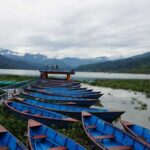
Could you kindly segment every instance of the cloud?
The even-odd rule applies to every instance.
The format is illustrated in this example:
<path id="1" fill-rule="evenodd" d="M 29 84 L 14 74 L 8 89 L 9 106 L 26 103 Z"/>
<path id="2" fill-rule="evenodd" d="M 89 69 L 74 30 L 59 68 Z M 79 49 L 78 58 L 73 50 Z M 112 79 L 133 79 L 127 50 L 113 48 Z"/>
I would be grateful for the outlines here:
<path id="1" fill-rule="evenodd" d="M 7 0 L 0 0 L 0 47 L 7 48 L 23 53 L 28 52 L 45 54 L 51 57 L 64 57 L 68 56 L 87 57 L 110 56 L 114 57 L 123 56 L 129 56 L 145 52 L 150 50 L 150 21 L 149 17 L 150 11 L 149 7 L 150 5 L 150 0 L 145 0 L 141 1 L 137 0 L 126 0 L 122 1 L 118 0 L 81 0 L 54 0 L 15 0 L 11 1 Z"/>

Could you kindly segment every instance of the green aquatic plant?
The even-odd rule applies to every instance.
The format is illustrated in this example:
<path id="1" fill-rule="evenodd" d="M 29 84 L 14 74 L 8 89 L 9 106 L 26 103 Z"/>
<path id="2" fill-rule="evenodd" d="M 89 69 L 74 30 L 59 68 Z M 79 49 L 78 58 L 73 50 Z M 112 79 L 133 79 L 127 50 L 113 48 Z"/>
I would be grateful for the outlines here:
<path id="1" fill-rule="evenodd" d="M 108 87 L 116 89 L 123 89 L 131 91 L 130 90 L 137 92 L 141 92 L 145 93 L 147 97 L 150 97 L 150 80 L 132 80 L 116 79 L 97 79 L 91 82 L 90 80 L 90 82 L 86 81 L 86 83 L 96 86 Z"/>
<path id="2" fill-rule="evenodd" d="M 135 103 L 132 99 L 131 104 L 135 104 Z"/>
<path id="3" fill-rule="evenodd" d="M 137 98 L 132 97 L 131 99 L 134 101 L 137 101 Z"/>

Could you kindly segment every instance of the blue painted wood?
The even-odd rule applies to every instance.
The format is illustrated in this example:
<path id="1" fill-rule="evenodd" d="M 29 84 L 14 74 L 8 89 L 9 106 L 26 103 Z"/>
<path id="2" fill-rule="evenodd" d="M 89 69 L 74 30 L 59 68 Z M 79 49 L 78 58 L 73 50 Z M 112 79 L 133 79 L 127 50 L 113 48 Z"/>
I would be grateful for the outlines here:
<path id="1" fill-rule="evenodd" d="M 7 148 L 5 149 L 12 150 L 27 150 L 27 148 L 13 135 L 7 130 L 2 126 L 0 124 L 0 149 Z"/>
<path id="2" fill-rule="evenodd" d="M 119 116 L 125 112 L 123 111 L 117 111 L 113 110 L 113 111 L 106 109 L 102 108 L 96 109 L 98 108 L 90 108 L 82 107 L 72 106 L 66 105 L 54 104 L 43 102 L 37 100 L 29 99 L 25 99 L 20 101 L 22 102 L 29 105 L 33 105 L 33 106 L 49 110 L 64 114 L 69 116 L 74 117 L 81 118 L 81 114 L 83 110 L 84 111 L 94 114 L 92 115 L 95 115 L 103 119 L 111 122 L 119 117 L 121 117 Z M 17 101 L 17 98 L 16 99 Z"/>
<path id="3" fill-rule="evenodd" d="M 37 92 L 42 93 L 53 95 L 58 96 L 68 97 L 73 98 L 77 98 L 92 99 L 97 99 L 103 95 L 103 93 L 96 92 L 94 93 L 86 93 L 88 94 L 84 93 L 86 94 L 82 93 L 80 94 L 67 92 L 63 91 L 65 92 L 62 92 L 58 90 L 54 91 L 50 91 L 46 89 L 31 88 L 24 88 L 25 91 Z"/>
<path id="4" fill-rule="evenodd" d="M 8 111 L 11 111 L 9 112 L 13 113 L 23 119 L 34 119 L 43 123 L 46 123 L 44 124 L 50 125 L 54 124 L 59 126 L 66 127 L 71 123 L 71 124 L 77 122 L 78 120 L 71 118 L 62 114 L 61 114 L 51 111 L 46 110 L 31 106 L 17 102 L 5 101 L 4 104 Z"/>
<path id="5" fill-rule="evenodd" d="M 89 138 L 99 149 L 104 150 L 119 150 L 122 148 L 124 148 L 126 150 L 150 150 L 150 146 L 147 145 L 143 142 L 125 132 L 109 123 L 97 117 L 85 112 L 82 112 L 82 119 L 83 127 L 86 133 Z"/>
<path id="6" fill-rule="evenodd" d="M 142 127 L 142 126 L 135 124 L 125 121 L 121 120 L 121 122 L 125 130 L 130 133 L 136 137 L 141 139 L 143 141 L 150 145 L 150 129 Z"/>
<path id="7" fill-rule="evenodd" d="M 26 98 L 30 98 L 28 97 L 36 99 L 41 99 L 47 102 L 54 103 L 52 102 L 57 103 L 70 103 L 70 102 L 75 104 L 79 106 L 85 107 L 89 107 L 95 104 L 98 100 L 90 99 L 78 98 L 68 97 L 58 96 L 52 95 L 48 95 L 43 93 L 37 92 L 30 93 L 26 92 L 27 93 L 23 92 L 20 94 L 22 95 Z"/>
<path id="8" fill-rule="evenodd" d="M 40 123 L 33 120 L 29 120 L 28 123 L 28 136 L 30 148 L 32 150 L 45 150 L 53 148 L 60 148 L 60 150 L 85 150 L 85 148 L 71 139 L 59 133 L 51 128 L 48 127 Z"/>

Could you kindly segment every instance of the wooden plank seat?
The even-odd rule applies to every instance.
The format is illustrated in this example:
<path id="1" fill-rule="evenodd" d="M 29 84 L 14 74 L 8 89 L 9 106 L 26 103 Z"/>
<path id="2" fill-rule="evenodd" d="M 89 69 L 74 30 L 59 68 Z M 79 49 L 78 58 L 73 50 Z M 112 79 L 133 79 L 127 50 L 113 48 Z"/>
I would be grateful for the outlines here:
<path id="1" fill-rule="evenodd" d="M 35 128 L 41 126 L 41 123 L 37 122 L 33 120 L 29 120 L 29 127 L 31 128 Z"/>
<path id="2" fill-rule="evenodd" d="M 59 146 L 57 147 L 51 148 L 48 150 L 67 150 L 67 148 L 63 146 Z"/>
<path id="3" fill-rule="evenodd" d="M 109 150 L 132 150 L 132 147 L 128 146 L 113 146 L 115 147 L 110 147 Z"/>
<path id="4" fill-rule="evenodd" d="M 95 129 L 97 127 L 94 125 L 90 125 L 92 126 L 86 126 L 87 129 Z"/>
<path id="5" fill-rule="evenodd" d="M 31 111 L 27 110 L 23 110 L 22 113 L 29 113 Z"/>
<path id="6" fill-rule="evenodd" d="M 4 128 L 4 127 L 0 125 L 0 133 L 3 133 L 8 131 Z"/>
<path id="7" fill-rule="evenodd" d="M 97 140 L 109 139 L 113 139 L 115 137 L 112 135 L 104 135 L 100 136 L 95 136 L 93 137 Z"/>
<path id="8" fill-rule="evenodd" d="M 16 97 L 15 96 L 15 100 L 22 101 L 24 100 L 24 98 Z"/>
<path id="9" fill-rule="evenodd" d="M 85 112 L 84 112 L 81 114 L 85 117 L 91 117 L 92 115 L 92 114 Z"/>
<path id="10" fill-rule="evenodd" d="M 0 150 L 9 150 L 9 148 L 7 147 L 0 147 Z"/>
<path id="11" fill-rule="evenodd" d="M 44 139 L 48 137 L 45 135 L 35 135 L 37 136 L 33 136 L 32 139 L 36 140 L 37 139 Z"/>

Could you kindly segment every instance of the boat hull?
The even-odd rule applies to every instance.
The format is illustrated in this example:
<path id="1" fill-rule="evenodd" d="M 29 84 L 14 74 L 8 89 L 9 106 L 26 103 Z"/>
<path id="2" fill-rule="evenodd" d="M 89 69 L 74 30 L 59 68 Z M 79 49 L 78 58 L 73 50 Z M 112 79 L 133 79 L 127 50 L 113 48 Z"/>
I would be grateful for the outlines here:
<path id="1" fill-rule="evenodd" d="M 59 133 L 51 128 L 48 127 L 44 125 L 39 122 L 30 119 L 29 121 L 28 119 L 28 131 L 27 135 L 29 144 L 30 150 L 44 150 L 48 149 L 58 150 L 73 150 L 71 149 L 75 148 L 75 150 L 85 150 L 85 148 L 68 137 L 65 136 Z M 36 140 L 36 144 L 34 144 L 35 142 Z"/>
<path id="2" fill-rule="evenodd" d="M 101 150 L 118 150 L 122 149 L 127 150 L 133 150 L 131 149 L 138 150 L 149 150 L 150 148 L 150 147 L 143 142 L 118 128 L 107 122 L 94 116 L 93 115 L 86 112 L 82 112 L 82 122 L 84 130 L 88 137 L 95 146 L 96 147 Z"/>
<path id="3" fill-rule="evenodd" d="M 65 98 L 66 97 L 61 97 L 64 99 L 60 100 L 57 100 L 53 98 L 49 99 L 50 98 L 43 98 L 36 96 L 30 95 L 32 94 L 24 93 L 22 91 L 21 95 L 26 98 L 32 98 L 37 100 L 41 100 L 49 103 L 53 103 L 66 104 L 79 106 L 84 107 L 89 107 L 93 105 L 97 102 L 99 101 L 97 100 L 92 99 L 90 100 L 85 100 L 87 99 L 83 100 L 71 99 L 70 100 Z"/>
<path id="4" fill-rule="evenodd" d="M 150 146 L 150 129 L 147 129 L 143 127 L 129 122 L 121 120 L 122 121 L 120 121 L 122 125 L 127 132 L 131 134 L 137 138 L 138 138 L 144 142 L 148 145 Z"/>
<path id="5" fill-rule="evenodd" d="M 85 95 L 75 95 L 77 94 L 72 95 L 68 95 L 60 93 L 61 94 L 46 91 L 46 90 L 35 89 L 34 87 L 34 89 L 24 88 L 25 91 L 30 92 L 37 92 L 42 93 L 47 95 L 51 95 L 64 97 L 77 98 L 92 99 L 96 99 L 100 98 L 103 94 L 104 93 L 100 93 Z"/>
<path id="6" fill-rule="evenodd" d="M 7 130 L 2 126 L 0 124 L 0 149 L 3 150 L 10 150 L 8 149 L 13 150 L 27 150 L 27 148 L 13 135 Z"/>
<path id="7" fill-rule="evenodd" d="M 99 109 L 95 109 L 94 111 L 94 107 L 92 110 L 92 108 L 88 108 L 73 106 L 62 105 L 56 104 L 51 104 L 43 102 L 41 102 L 34 100 L 26 99 L 28 100 L 23 99 L 25 100 L 20 100 L 17 97 L 13 100 L 19 101 L 27 105 L 31 105 L 35 107 L 52 111 L 63 114 L 67 116 L 73 117 L 74 118 L 81 119 L 81 115 L 82 111 L 89 110 L 89 114 L 90 113 L 96 116 L 109 122 L 111 122 L 115 120 L 119 117 L 125 112 L 123 111 L 115 111 L 107 110 L 106 112 L 106 109 L 101 109 L 101 111 L 97 111 L 97 112 L 95 111 Z M 81 110 L 79 111 L 73 111 L 74 110 Z M 72 112 L 71 110 L 69 109 L 72 109 Z M 92 111 L 93 109 L 93 113 Z"/>
<path id="8" fill-rule="evenodd" d="M 63 119 L 57 118 L 47 117 L 43 116 L 35 115 L 30 114 L 19 111 L 13 108 L 8 105 L 9 101 L 6 102 L 5 100 L 4 105 L 6 110 L 11 114 L 13 114 L 20 118 L 24 120 L 24 119 L 26 120 L 30 119 L 34 119 L 34 120 L 42 122 L 43 124 L 50 125 L 55 125 L 63 128 L 66 127 L 70 126 L 71 125 L 76 122 L 79 122 L 75 119 L 67 117 L 69 118 L 61 118 Z"/>

